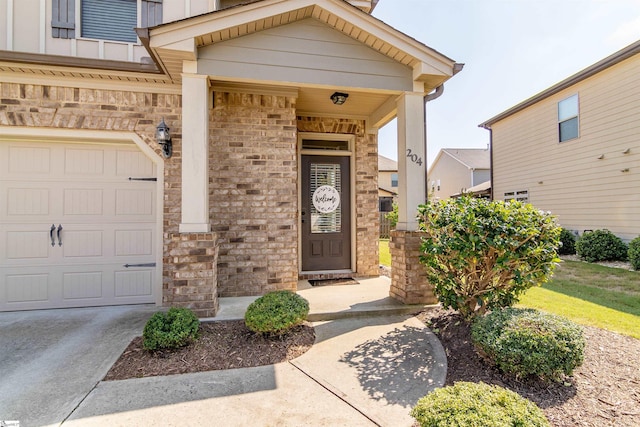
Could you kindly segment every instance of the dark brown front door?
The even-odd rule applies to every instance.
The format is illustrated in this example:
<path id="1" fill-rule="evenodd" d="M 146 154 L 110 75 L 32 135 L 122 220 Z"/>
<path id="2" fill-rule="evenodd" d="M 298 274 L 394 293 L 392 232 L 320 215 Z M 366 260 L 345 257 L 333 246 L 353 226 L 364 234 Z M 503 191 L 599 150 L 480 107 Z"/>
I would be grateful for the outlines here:
<path id="1" fill-rule="evenodd" d="M 349 157 L 331 156 L 320 156 L 302 155 L 302 208 L 301 212 L 302 230 L 302 271 L 341 270 L 351 269 L 350 182 Z"/>

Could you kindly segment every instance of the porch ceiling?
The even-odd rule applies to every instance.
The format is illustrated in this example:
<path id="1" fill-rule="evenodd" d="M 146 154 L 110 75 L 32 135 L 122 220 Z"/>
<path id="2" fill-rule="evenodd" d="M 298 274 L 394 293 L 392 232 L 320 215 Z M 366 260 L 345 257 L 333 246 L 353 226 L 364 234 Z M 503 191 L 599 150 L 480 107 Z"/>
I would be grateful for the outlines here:
<path id="1" fill-rule="evenodd" d="M 151 28 L 148 33 L 148 47 L 151 52 L 174 81 L 179 81 L 184 70 L 185 61 L 196 61 L 199 48 L 310 18 L 316 19 L 399 63 L 412 68 L 414 81 L 418 82 L 420 87 L 424 84 L 424 92 L 429 92 L 452 76 L 456 62 L 353 6 L 341 0 L 265 0 L 258 2 L 222 10 Z M 141 38 L 146 36 L 139 31 Z"/>

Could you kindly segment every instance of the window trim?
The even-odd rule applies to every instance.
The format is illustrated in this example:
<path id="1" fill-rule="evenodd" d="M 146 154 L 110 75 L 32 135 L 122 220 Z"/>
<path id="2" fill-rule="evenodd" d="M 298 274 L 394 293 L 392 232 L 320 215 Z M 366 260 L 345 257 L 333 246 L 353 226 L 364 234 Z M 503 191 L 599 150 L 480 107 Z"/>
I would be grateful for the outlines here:
<path id="1" fill-rule="evenodd" d="M 557 102 L 557 115 L 558 137 L 558 142 L 561 143 L 569 141 L 580 138 L 580 99 L 578 93 L 576 93 Z M 571 116 L 561 119 L 560 114 L 560 104 L 570 100 L 575 97 L 576 107 L 576 114 Z M 577 131 L 576 135 L 569 138 L 563 139 L 562 134 L 561 128 L 563 124 L 575 119 L 577 122 Z"/>

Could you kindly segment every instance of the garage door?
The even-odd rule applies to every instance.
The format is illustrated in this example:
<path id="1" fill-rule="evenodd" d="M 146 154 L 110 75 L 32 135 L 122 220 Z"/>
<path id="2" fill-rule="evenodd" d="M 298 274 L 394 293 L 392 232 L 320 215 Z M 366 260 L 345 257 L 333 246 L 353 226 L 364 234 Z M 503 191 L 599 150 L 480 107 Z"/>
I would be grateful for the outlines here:
<path id="1" fill-rule="evenodd" d="M 147 303 L 154 302 L 156 248 L 156 166 L 133 144 L 75 144 L 16 142 L 0 143 L 0 311 Z"/>

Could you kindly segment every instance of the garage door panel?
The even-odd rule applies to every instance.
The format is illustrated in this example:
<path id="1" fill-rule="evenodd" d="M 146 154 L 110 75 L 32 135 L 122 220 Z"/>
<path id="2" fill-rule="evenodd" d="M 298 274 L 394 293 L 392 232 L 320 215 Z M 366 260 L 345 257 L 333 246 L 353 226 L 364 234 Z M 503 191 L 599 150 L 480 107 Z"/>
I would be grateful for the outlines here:
<path id="1" fill-rule="evenodd" d="M 104 175 L 105 169 L 104 161 L 105 159 L 105 155 L 104 150 L 93 148 L 89 149 L 85 149 L 73 147 L 74 148 L 65 148 L 65 153 L 64 174 L 69 175 L 100 176 Z"/>
<path id="2" fill-rule="evenodd" d="M 118 151 L 116 158 L 116 175 L 120 177 L 152 177 L 156 176 L 155 171 L 155 166 L 151 160 L 142 153 L 138 151 Z"/>
<path id="3" fill-rule="evenodd" d="M 153 271 L 148 269 L 149 270 L 127 271 L 119 271 L 115 272 L 115 297 L 130 297 L 134 296 L 139 297 L 151 296 L 152 292 L 152 283 Z"/>
<path id="4" fill-rule="evenodd" d="M 8 149 L 8 162 L 9 166 L 8 170 L 11 174 L 19 176 L 39 174 L 50 174 L 52 167 L 52 150 L 45 147 L 23 146 L 10 145 Z"/>
<path id="5" fill-rule="evenodd" d="M 159 279 L 156 268 L 157 222 L 155 166 L 135 145 L 79 144 L 15 142 L 0 143 L 0 311 L 145 303 L 155 303 L 156 283 Z M 129 177 L 146 179 L 144 181 L 128 180 Z"/>
<path id="6" fill-rule="evenodd" d="M 47 188 L 28 188 L 24 186 L 20 187 L 12 187 L 7 187 L 6 200 L 7 214 L 9 217 L 14 216 L 38 216 L 49 215 L 50 200 L 51 190 Z"/>
<path id="7" fill-rule="evenodd" d="M 102 189 L 72 188 L 66 188 L 63 193 L 64 202 L 63 207 L 63 215 L 78 215 L 101 216 L 105 214 L 103 206 L 103 201 L 104 193 Z"/>
<path id="8" fill-rule="evenodd" d="M 68 273 L 63 274 L 63 298 L 67 300 L 93 298 L 103 298 L 103 273 L 99 271 L 90 272 Z"/>
<path id="9" fill-rule="evenodd" d="M 7 231 L 6 236 L 5 251 L 7 259 L 12 260 L 24 260 L 45 259 L 49 257 L 51 248 L 48 233 L 41 231 Z"/>
<path id="10" fill-rule="evenodd" d="M 78 258 L 101 257 L 105 254 L 103 250 L 103 230 L 73 230 L 68 231 L 63 229 L 61 234 L 63 253 L 63 258 Z"/>
<path id="11" fill-rule="evenodd" d="M 18 273 L 7 275 L 6 280 L 5 302 L 10 303 L 39 302 L 45 302 L 49 300 L 49 273 Z"/>
<path id="12" fill-rule="evenodd" d="M 128 256 L 151 255 L 153 246 L 153 234 L 151 229 L 144 230 L 115 230 L 115 255 L 120 257 L 124 256 Z"/>

